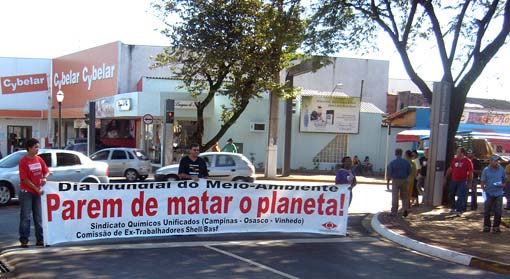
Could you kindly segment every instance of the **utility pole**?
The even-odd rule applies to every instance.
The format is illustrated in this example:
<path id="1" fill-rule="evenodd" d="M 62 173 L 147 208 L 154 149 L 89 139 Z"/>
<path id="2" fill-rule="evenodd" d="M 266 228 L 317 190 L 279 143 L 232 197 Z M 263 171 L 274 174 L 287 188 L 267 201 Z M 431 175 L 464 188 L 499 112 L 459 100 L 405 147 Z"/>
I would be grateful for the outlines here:
<path id="1" fill-rule="evenodd" d="M 431 110 L 431 122 L 430 153 L 428 164 L 424 197 L 426 205 L 433 206 L 440 205 L 442 202 L 444 173 L 446 169 L 446 161 L 445 155 L 447 150 L 449 117 L 449 111 L 452 89 L 451 83 L 441 82 L 435 82 L 433 85 L 433 94 Z"/>

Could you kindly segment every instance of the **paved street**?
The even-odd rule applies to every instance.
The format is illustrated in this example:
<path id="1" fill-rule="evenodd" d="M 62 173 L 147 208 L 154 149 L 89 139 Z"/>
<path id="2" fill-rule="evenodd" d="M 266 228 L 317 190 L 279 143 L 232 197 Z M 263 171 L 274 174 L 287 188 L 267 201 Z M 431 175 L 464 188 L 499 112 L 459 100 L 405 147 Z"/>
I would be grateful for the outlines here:
<path id="1" fill-rule="evenodd" d="M 17 230 L 18 208 L 16 204 L 0 208 L 0 245 L 4 247 L 1 260 L 16 268 L 12 273 L 0 275 L 18 278 L 277 278 L 375 278 L 407 278 L 411 277 L 428 278 L 504 278 L 504 276 L 451 263 L 419 254 L 405 249 L 370 232 L 367 225 L 370 214 L 387 209 L 390 199 L 390 194 L 384 185 L 358 185 L 354 190 L 354 197 L 349 218 L 348 237 L 341 237 L 312 234 L 294 234 L 272 233 L 207 235 L 106 240 L 64 244 L 43 248 L 22 249 L 12 247 L 17 244 Z"/>

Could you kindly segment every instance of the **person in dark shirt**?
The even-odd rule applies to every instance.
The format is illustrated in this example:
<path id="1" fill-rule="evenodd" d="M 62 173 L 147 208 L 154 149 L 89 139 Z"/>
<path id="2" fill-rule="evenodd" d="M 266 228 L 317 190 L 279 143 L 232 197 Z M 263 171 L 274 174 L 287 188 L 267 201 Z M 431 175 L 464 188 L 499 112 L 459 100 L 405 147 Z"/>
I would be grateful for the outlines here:
<path id="1" fill-rule="evenodd" d="M 350 197 L 349 202 L 349 207 L 353 199 L 352 190 L 356 185 L 356 178 L 355 174 L 354 174 L 351 169 L 352 165 L 351 157 L 347 156 L 342 159 L 342 167 L 336 172 L 335 183 L 336 184 L 349 184 Z"/>
<path id="2" fill-rule="evenodd" d="M 396 159 L 390 162 L 387 169 L 388 177 L 392 178 L 392 200 L 391 215 L 396 215 L 398 209 L 399 195 L 402 201 L 402 206 L 403 212 L 402 216 L 406 217 L 408 215 L 409 203 L 407 187 L 408 178 L 412 171 L 411 166 L 409 162 L 402 158 L 403 150 L 400 148 L 396 148 L 395 153 Z"/>
<path id="3" fill-rule="evenodd" d="M 189 155 L 182 158 L 179 164 L 178 176 L 182 180 L 192 180 L 196 182 L 201 178 L 208 178 L 209 174 L 208 173 L 206 161 L 198 156 L 200 153 L 200 148 L 198 144 L 194 143 L 191 146 Z"/>
<path id="4" fill-rule="evenodd" d="M 477 187 L 480 181 L 481 174 L 482 170 L 482 165 L 481 161 L 477 158 L 476 159 L 475 155 L 471 149 L 470 148 L 467 152 L 467 157 L 472 160 L 473 166 L 473 182 L 469 190 L 470 191 L 468 196 L 471 196 L 471 202 L 470 206 L 471 210 L 477 210 Z M 464 209 L 467 209 L 467 199 L 466 202 L 466 208 Z"/>

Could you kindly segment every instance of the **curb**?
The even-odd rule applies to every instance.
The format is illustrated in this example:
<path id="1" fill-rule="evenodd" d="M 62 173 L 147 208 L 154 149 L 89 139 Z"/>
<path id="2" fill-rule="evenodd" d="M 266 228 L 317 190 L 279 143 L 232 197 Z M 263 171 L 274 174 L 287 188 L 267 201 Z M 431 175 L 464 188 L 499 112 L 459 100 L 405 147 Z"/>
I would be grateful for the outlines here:
<path id="1" fill-rule="evenodd" d="M 371 221 L 371 225 L 374 230 L 382 236 L 398 244 L 410 249 L 432 256 L 448 261 L 463 265 L 477 268 L 493 272 L 504 274 L 510 274 L 510 264 L 506 264 L 458 252 L 437 246 L 418 241 L 399 234 L 387 228 L 387 227 L 380 223 L 379 218 L 380 212 L 374 215 Z"/>

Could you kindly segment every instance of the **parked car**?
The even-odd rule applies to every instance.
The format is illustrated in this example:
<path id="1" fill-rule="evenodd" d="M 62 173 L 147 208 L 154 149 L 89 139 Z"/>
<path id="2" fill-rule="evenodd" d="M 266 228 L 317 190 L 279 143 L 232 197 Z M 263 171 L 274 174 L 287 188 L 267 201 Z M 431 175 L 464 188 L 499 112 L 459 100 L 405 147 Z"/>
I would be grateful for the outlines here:
<path id="1" fill-rule="evenodd" d="M 108 165 L 105 163 L 92 161 L 86 156 L 78 152 L 68 150 L 50 149 L 40 149 L 38 154 L 45 162 L 50 170 L 49 181 L 91 182 L 94 183 L 109 183 L 108 172 Z M 5 205 L 13 198 L 19 195 L 20 186 L 18 166 L 20 159 L 26 155 L 27 151 L 17 151 L 7 156 L 0 160 L 0 205 Z"/>
<path id="2" fill-rule="evenodd" d="M 146 154 L 143 150 L 134 148 L 106 148 L 90 155 L 90 158 L 95 161 L 106 162 L 109 166 L 109 173 L 110 177 L 125 177 L 128 181 L 145 180 L 151 172 L 152 168 L 151 162 Z"/>
<path id="3" fill-rule="evenodd" d="M 87 155 L 88 144 L 86 142 L 84 143 L 80 143 L 70 144 L 68 145 L 63 149 L 67 150 L 71 150 L 79 152 L 85 155 Z"/>
<path id="4" fill-rule="evenodd" d="M 254 182 L 255 180 L 255 169 L 252 163 L 242 154 L 225 152 L 206 152 L 198 155 L 206 161 L 208 167 L 209 179 L 218 180 Z M 157 169 L 154 175 L 156 181 L 170 181 L 179 180 L 178 174 L 179 164 L 173 164 Z"/>

